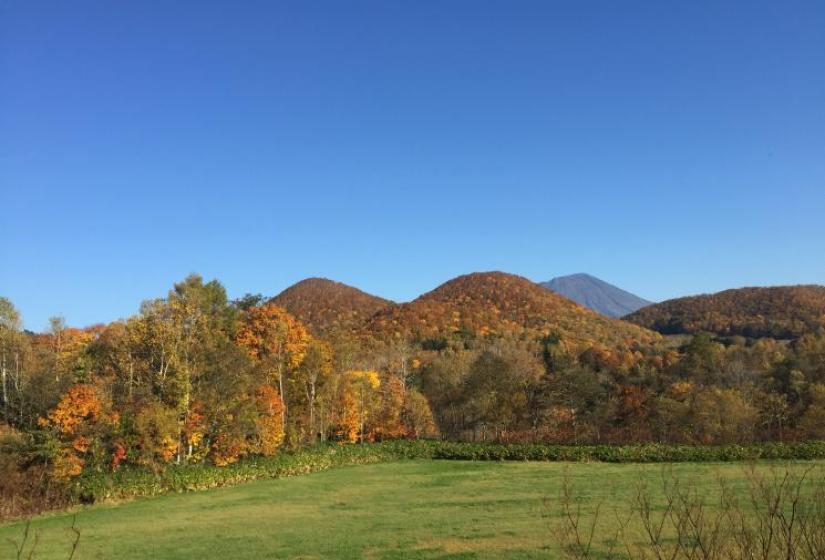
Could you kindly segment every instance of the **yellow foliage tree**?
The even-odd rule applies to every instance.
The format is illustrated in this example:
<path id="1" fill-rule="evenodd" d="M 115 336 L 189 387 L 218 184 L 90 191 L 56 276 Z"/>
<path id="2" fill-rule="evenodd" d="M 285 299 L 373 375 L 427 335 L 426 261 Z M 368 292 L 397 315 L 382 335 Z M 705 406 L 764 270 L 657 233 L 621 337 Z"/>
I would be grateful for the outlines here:
<path id="1" fill-rule="evenodd" d="M 373 370 L 352 370 L 344 373 L 344 382 L 339 409 L 338 435 L 341 442 L 352 443 L 359 441 L 363 443 L 366 439 L 372 439 L 374 434 L 367 431 L 367 423 L 374 413 L 377 403 L 377 391 L 381 384 L 378 373 Z"/>
<path id="2" fill-rule="evenodd" d="M 138 439 L 136 447 L 136 462 L 150 468 L 156 472 L 175 457 L 178 449 L 178 437 L 179 425 L 178 414 L 176 410 L 159 402 L 152 402 L 143 406 L 135 415 L 134 428 Z"/>
<path id="3" fill-rule="evenodd" d="M 321 340 L 314 339 L 309 343 L 306 355 L 300 368 L 296 372 L 295 383 L 301 388 L 306 403 L 308 415 L 306 424 L 309 442 L 315 443 L 318 433 L 316 411 L 319 398 L 323 400 L 327 382 L 332 374 L 333 368 L 332 349 L 329 343 Z"/>
<path id="4" fill-rule="evenodd" d="M 269 385 L 261 385 L 256 392 L 256 403 L 258 411 L 258 417 L 256 421 L 257 435 L 256 451 L 265 456 L 273 456 L 284 441 L 285 433 L 282 417 L 283 407 L 283 401 L 275 388 Z"/>
<path id="5" fill-rule="evenodd" d="M 415 389 L 407 390 L 404 402 L 404 420 L 407 430 L 407 436 L 412 438 L 431 437 L 437 436 L 439 432 L 428 401 L 425 396 Z"/>

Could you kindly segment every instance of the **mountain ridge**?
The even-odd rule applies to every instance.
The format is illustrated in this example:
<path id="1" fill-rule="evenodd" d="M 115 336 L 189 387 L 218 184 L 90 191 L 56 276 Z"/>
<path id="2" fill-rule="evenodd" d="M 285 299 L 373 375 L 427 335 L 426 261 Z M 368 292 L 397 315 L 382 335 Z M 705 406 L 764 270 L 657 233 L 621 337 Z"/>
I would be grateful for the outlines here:
<path id="1" fill-rule="evenodd" d="M 664 334 L 692 334 L 703 331 L 722 336 L 744 336 L 750 338 L 768 337 L 782 339 L 790 339 L 825 328 L 825 285 L 796 285 L 794 286 L 748 287 L 730 289 L 715 293 L 690 296 L 668 300 L 639 310 L 625 317 L 629 321 Z"/>

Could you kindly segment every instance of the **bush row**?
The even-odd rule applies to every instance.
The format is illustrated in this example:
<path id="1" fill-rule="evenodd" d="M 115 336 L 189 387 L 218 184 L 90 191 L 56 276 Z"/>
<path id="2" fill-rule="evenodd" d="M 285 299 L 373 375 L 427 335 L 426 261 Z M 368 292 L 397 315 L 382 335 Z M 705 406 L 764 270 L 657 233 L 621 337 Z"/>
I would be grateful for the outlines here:
<path id="1" fill-rule="evenodd" d="M 91 503 L 109 499 L 117 499 L 205 489 L 233 485 L 254 480 L 287 477 L 326 470 L 338 466 L 377 463 L 407 458 L 422 458 L 432 456 L 426 451 L 428 444 L 416 445 L 411 442 L 389 442 L 382 444 L 350 445 L 343 446 L 331 445 L 300 450 L 271 457 L 249 457 L 232 464 L 220 467 L 205 464 L 171 465 L 159 474 L 140 467 L 125 466 L 112 473 L 87 472 L 77 479 L 71 488 L 76 501 Z"/>
<path id="2" fill-rule="evenodd" d="M 743 445 L 695 446 L 651 444 L 621 446 L 601 445 L 580 445 L 466 443 L 434 441 L 392 441 L 381 443 L 343 446 L 327 445 L 266 458 L 248 458 L 224 467 L 204 465 L 172 465 L 159 475 L 137 467 L 124 467 L 113 473 L 86 473 L 77 480 L 72 489 L 76 500 L 87 503 L 111 499 L 118 499 L 204 489 L 237 484 L 253 480 L 278 478 L 322 471 L 338 466 L 377 463 L 405 459 L 479 460 L 504 461 L 594 461 L 622 463 L 737 461 L 767 459 L 804 460 L 825 459 L 825 442 L 793 443 L 774 443 Z"/>
<path id="3" fill-rule="evenodd" d="M 789 443 L 766 443 L 760 444 L 699 446 L 660 444 L 616 445 L 577 445 L 465 443 L 451 442 L 440 442 L 432 449 L 432 457 L 436 459 L 471 460 L 572 461 L 593 461 L 619 463 L 693 462 L 765 460 L 771 459 L 800 460 L 825 459 L 825 442 Z"/>

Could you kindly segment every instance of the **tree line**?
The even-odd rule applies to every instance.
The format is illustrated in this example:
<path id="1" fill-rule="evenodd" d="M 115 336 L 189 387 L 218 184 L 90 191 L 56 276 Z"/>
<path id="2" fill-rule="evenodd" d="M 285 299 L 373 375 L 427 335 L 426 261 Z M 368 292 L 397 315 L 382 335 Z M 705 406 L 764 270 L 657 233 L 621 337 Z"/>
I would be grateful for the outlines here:
<path id="1" fill-rule="evenodd" d="M 576 354 L 569 353 L 555 336 L 533 341 L 499 339 L 446 348 L 420 368 L 420 389 L 427 396 L 442 433 L 452 439 L 608 444 L 649 443 L 713 444 L 825 439 L 825 335 L 806 335 L 790 344 L 770 339 L 750 340 L 736 338 L 719 341 L 704 333 L 666 344 L 639 360 L 621 363 L 621 356 L 593 349 Z"/>
<path id="2" fill-rule="evenodd" d="M 17 312 L 8 300 L 3 300 L 0 351 L 2 390 L 0 437 L 25 443 L 20 459 L 29 466 L 42 465 L 54 479 L 68 480 L 86 470 L 112 470 L 128 462 L 158 471 L 170 463 L 207 462 L 223 466 L 248 455 L 273 455 L 284 447 L 295 447 L 328 440 L 344 443 L 391 438 L 432 436 L 437 433 L 426 398 L 393 371 L 376 369 L 369 355 L 353 340 L 315 338 L 283 308 L 254 297 L 230 302 L 222 285 L 193 275 L 175 285 L 166 298 L 144 302 L 136 316 L 107 325 L 81 329 L 66 327 L 62 320 L 54 319 L 47 334 L 23 333 Z"/>

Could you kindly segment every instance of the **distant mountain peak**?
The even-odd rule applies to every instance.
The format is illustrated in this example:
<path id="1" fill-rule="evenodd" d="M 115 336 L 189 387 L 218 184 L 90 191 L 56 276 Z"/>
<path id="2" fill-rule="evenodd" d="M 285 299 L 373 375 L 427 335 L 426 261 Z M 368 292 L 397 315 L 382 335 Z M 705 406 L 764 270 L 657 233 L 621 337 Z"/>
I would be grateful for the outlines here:
<path id="1" fill-rule="evenodd" d="M 540 285 L 608 317 L 621 318 L 653 303 L 615 286 L 587 273 L 577 273 L 569 275 L 557 277 Z"/>

